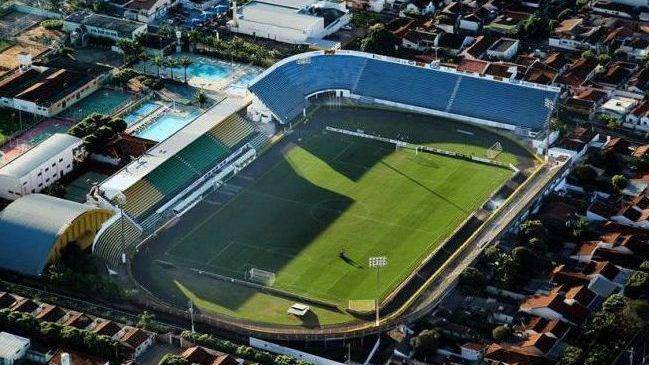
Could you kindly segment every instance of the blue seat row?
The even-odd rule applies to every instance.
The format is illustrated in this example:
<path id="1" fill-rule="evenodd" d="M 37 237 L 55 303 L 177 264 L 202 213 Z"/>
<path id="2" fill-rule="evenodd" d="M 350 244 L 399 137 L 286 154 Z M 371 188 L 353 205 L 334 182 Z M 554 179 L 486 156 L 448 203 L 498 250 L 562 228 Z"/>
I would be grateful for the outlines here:
<path id="1" fill-rule="evenodd" d="M 319 54 L 300 60 L 292 60 L 280 65 L 250 86 L 250 90 L 283 122 L 288 122 L 300 115 L 306 105 L 305 97 L 313 93 L 330 89 L 344 89 L 358 95 L 441 111 L 537 130 L 542 128 L 547 118 L 548 112 L 544 105 L 545 98 L 556 99 L 558 92 L 516 84 L 507 83 L 445 71 L 417 67 L 373 58 L 347 54 Z"/>

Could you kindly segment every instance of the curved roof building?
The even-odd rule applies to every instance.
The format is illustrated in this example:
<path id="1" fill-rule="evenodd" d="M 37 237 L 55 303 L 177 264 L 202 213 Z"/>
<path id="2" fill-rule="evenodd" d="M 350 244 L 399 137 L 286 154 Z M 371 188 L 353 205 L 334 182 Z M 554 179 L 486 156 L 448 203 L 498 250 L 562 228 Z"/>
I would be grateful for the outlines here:
<path id="1" fill-rule="evenodd" d="M 57 259 L 62 249 L 72 242 L 85 249 L 91 245 L 95 234 L 106 220 L 114 213 L 110 210 L 102 209 L 42 194 L 32 194 L 15 200 L 0 213 L 0 268 L 30 276 L 37 276 L 41 275 L 47 264 Z"/>
<path id="2" fill-rule="evenodd" d="M 333 52 L 321 51 L 300 54 L 284 59 L 262 73 L 251 84 L 248 90 L 280 121 L 286 123 L 300 115 L 308 104 L 308 97 L 324 91 L 344 91 L 366 102 L 374 102 L 513 130 L 522 129 L 528 133 L 542 130 L 551 112 L 545 105 L 546 98 L 556 102 L 559 92 L 559 88 L 515 80 L 509 80 L 454 70 L 449 68 L 353 51 L 339 51 Z"/>

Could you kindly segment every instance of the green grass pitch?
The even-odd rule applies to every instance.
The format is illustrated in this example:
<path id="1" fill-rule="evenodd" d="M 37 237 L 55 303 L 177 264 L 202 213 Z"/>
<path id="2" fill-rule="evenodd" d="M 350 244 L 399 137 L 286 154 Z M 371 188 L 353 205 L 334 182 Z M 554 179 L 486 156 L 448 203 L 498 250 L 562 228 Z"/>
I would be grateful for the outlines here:
<path id="1" fill-rule="evenodd" d="M 282 157 L 260 177 L 223 206 L 202 214 L 185 229 L 179 229 L 160 259 L 241 279 L 246 269 L 255 267 L 276 273 L 275 287 L 295 293 L 336 303 L 345 308 L 349 299 L 373 299 L 376 295 L 376 275 L 367 265 L 369 256 L 382 255 L 390 262 L 381 272 L 379 295 L 384 297 L 412 272 L 413 268 L 442 242 L 477 208 L 513 174 L 511 170 L 410 150 L 397 150 L 386 144 L 319 130 L 291 146 L 283 146 Z M 188 275 L 177 271 L 168 272 L 151 264 L 152 277 L 156 278 L 158 290 L 168 291 L 171 282 L 177 296 L 190 297 L 201 308 L 250 319 L 281 323 L 294 323 L 286 315 L 286 308 L 295 301 L 212 279 Z M 416 123 L 407 123 L 409 131 L 422 138 L 448 132 L 454 139 L 432 140 L 428 144 L 463 152 L 482 153 L 496 140 L 504 141 L 505 151 L 499 158 L 507 162 L 516 162 L 520 151 L 497 136 L 474 127 L 461 127 L 486 136 L 466 135 L 445 123 L 447 131 Z M 316 308 L 316 323 L 332 323 L 350 320 L 349 315 Z M 369 132 L 388 134 L 397 127 L 377 122 Z M 461 144 L 461 140 L 477 139 L 483 144 Z M 348 120 L 347 127 L 358 124 Z M 338 256 L 345 249 L 345 259 Z M 418 133 L 418 128 L 425 128 L 426 132 Z"/>

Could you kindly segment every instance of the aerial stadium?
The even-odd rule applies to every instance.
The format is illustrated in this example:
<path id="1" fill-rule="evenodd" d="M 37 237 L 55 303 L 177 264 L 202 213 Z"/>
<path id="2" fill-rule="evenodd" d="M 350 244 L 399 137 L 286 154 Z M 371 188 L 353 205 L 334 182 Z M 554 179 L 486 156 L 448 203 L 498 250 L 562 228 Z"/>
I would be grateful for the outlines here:
<path id="1" fill-rule="evenodd" d="M 539 164 L 536 154 L 542 150 L 552 104 L 560 94 L 558 88 L 455 71 L 436 64 L 423 64 L 352 51 L 304 53 L 282 60 L 253 79 L 244 100 L 229 97 L 102 183 L 92 194 L 96 204 L 118 212 L 101 227 L 93 243 L 93 253 L 105 258 L 113 271 L 127 269 L 143 291 L 157 303 L 184 311 L 189 300 L 205 316 L 248 324 L 252 322 L 284 327 L 316 328 L 371 322 L 377 305 L 387 314 L 399 311 L 406 301 L 429 283 L 430 278 L 503 201 Z M 297 303 L 304 312 L 288 315 Z"/>

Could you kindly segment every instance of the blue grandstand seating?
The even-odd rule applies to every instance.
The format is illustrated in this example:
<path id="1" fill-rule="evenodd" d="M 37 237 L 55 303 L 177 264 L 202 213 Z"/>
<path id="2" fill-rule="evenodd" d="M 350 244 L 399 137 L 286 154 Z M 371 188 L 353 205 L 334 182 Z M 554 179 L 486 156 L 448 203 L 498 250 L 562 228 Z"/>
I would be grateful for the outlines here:
<path id="1" fill-rule="evenodd" d="M 360 95 L 416 106 L 439 110 L 444 110 L 459 76 L 454 74 L 376 60 L 370 60 L 361 76 L 355 92 Z"/>
<path id="2" fill-rule="evenodd" d="M 534 129 L 540 127 L 547 116 L 548 111 L 544 105 L 544 98 L 555 100 L 556 92 L 541 90 L 529 87 L 515 86 L 506 83 L 472 77 L 463 77 L 453 103 L 450 109 L 451 113 L 510 124 Z"/>
<path id="3" fill-rule="evenodd" d="M 341 89 L 348 90 L 358 95 L 471 117 L 537 130 L 543 127 L 548 113 L 544 105 L 544 98 L 556 99 L 558 92 L 516 84 L 506 83 L 445 71 L 418 67 L 362 56 L 336 53 L 338 54 L 313 54 L 305 61 L 292 60 L 276 67 L 250 86 L 250 90 L 283 122 L 288 122 L 300 115 L 306 104 L 305 97 L 310 94 L 330 89 Z"/>

